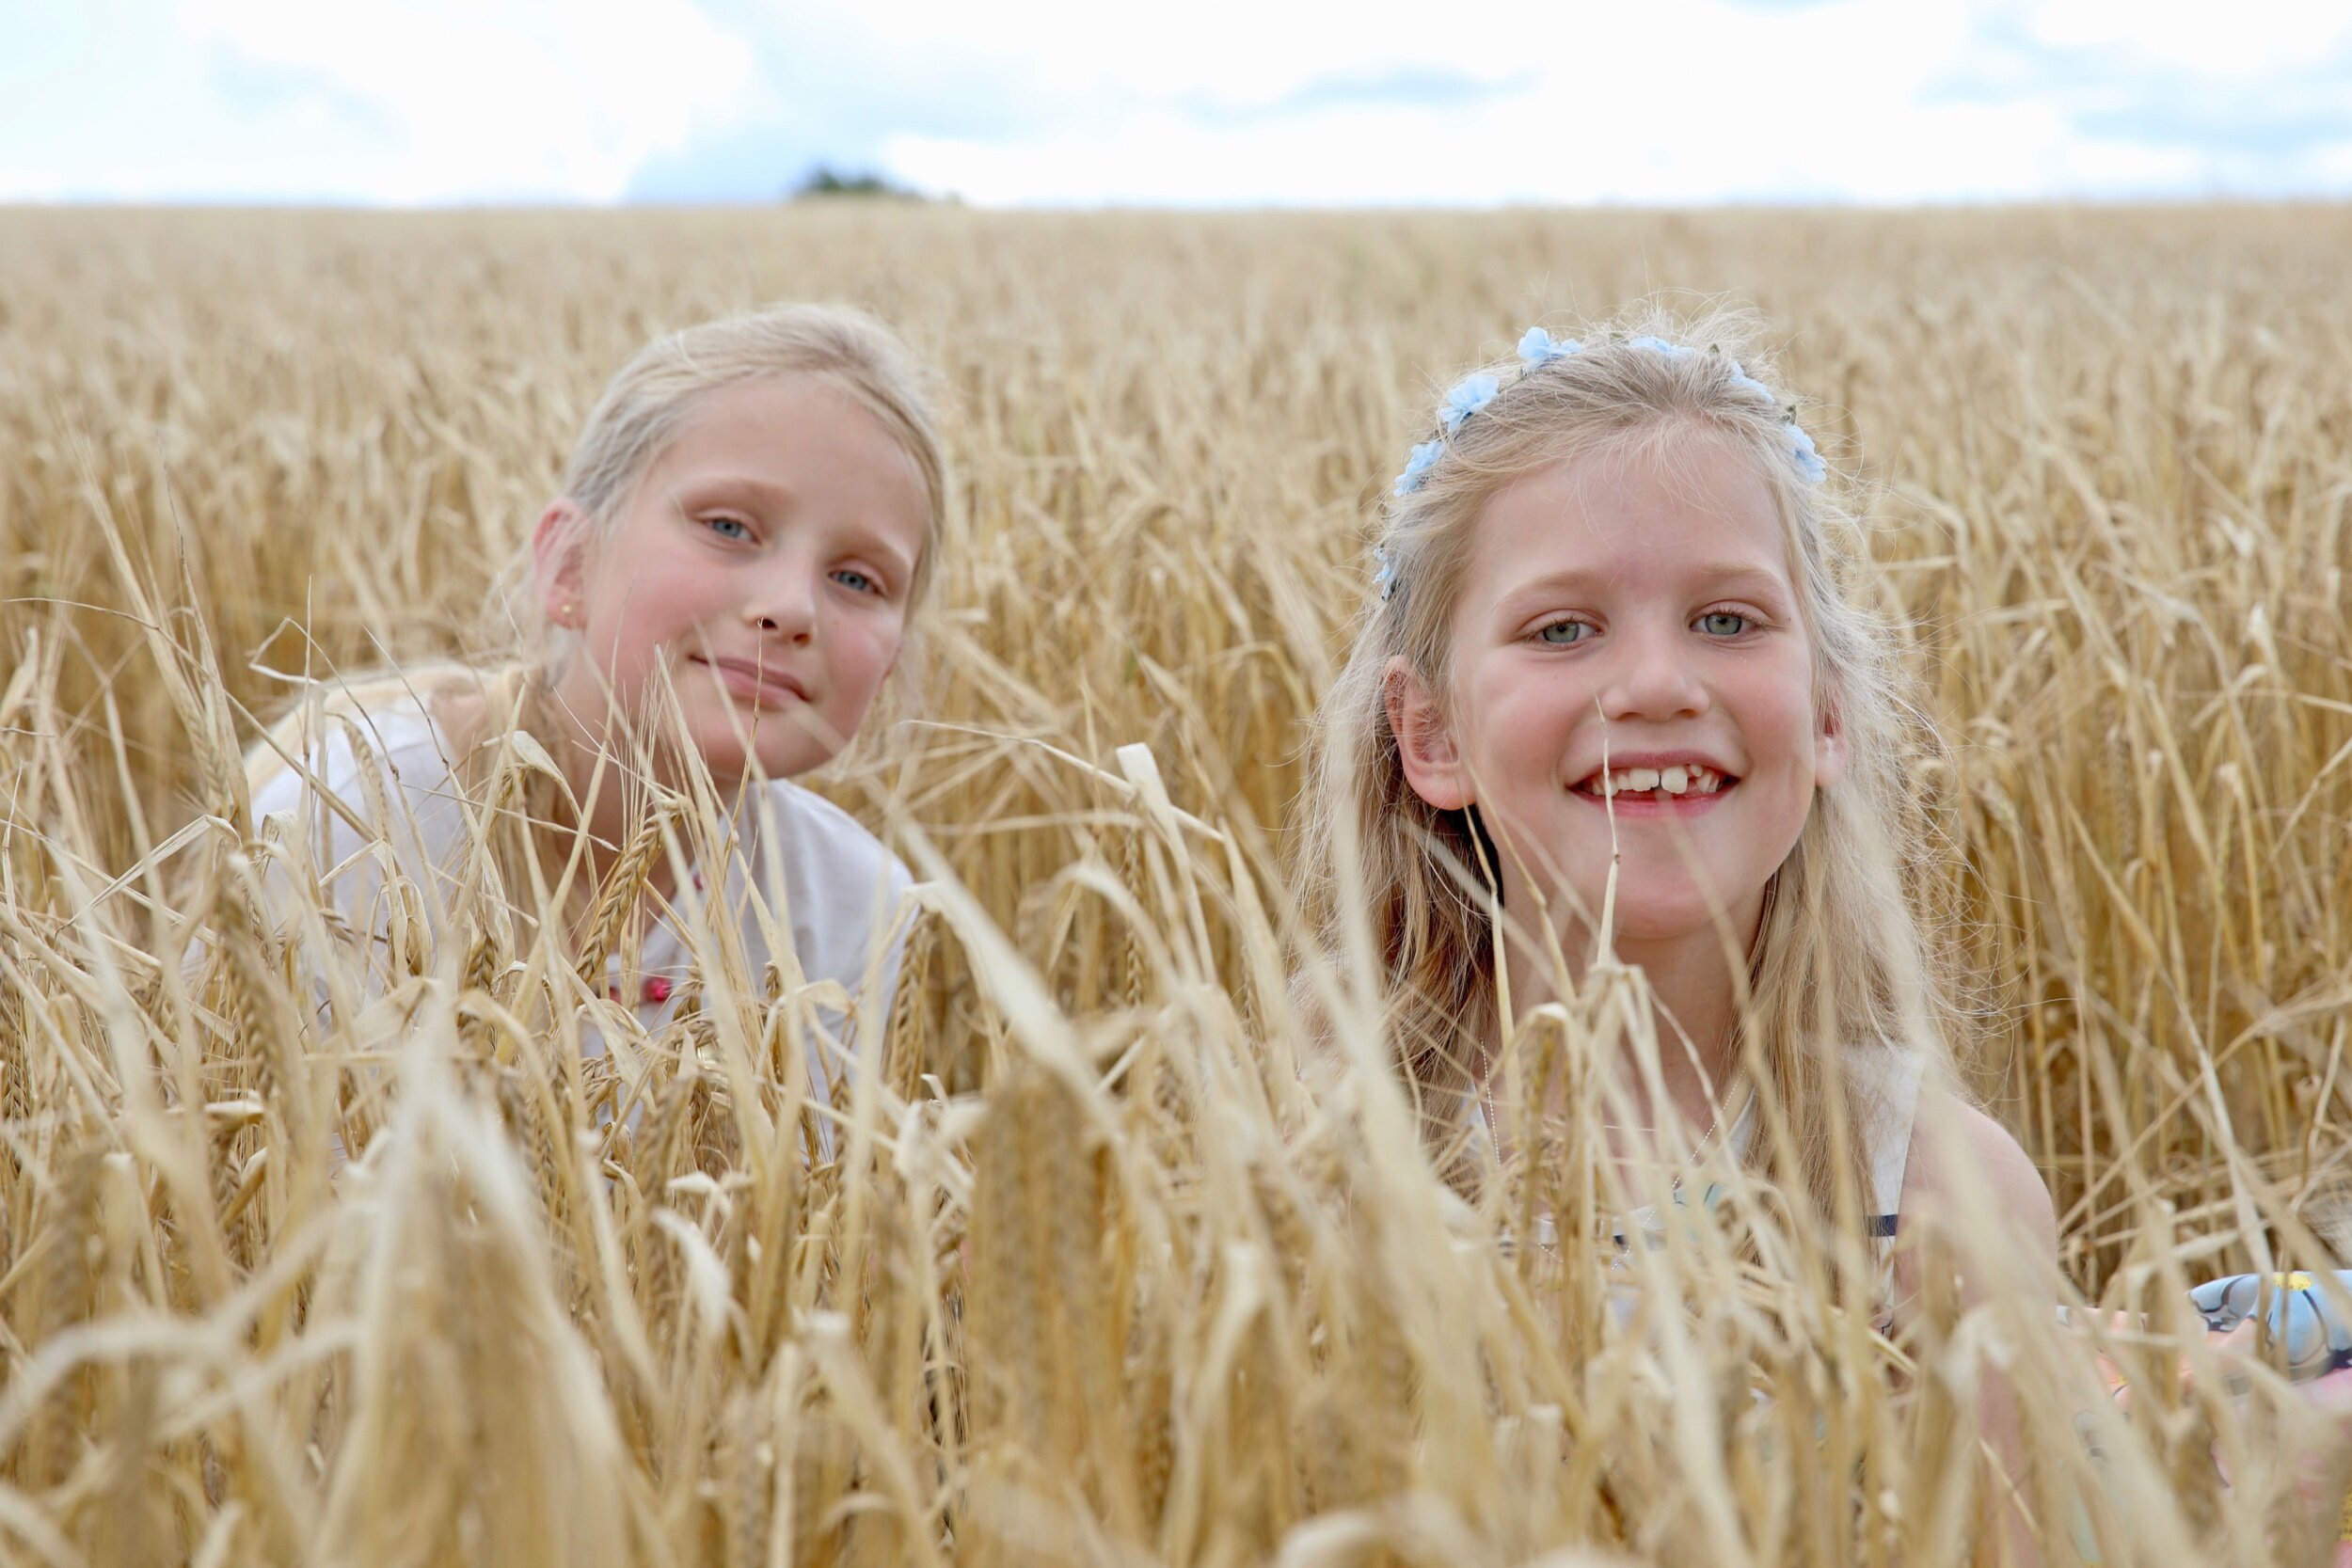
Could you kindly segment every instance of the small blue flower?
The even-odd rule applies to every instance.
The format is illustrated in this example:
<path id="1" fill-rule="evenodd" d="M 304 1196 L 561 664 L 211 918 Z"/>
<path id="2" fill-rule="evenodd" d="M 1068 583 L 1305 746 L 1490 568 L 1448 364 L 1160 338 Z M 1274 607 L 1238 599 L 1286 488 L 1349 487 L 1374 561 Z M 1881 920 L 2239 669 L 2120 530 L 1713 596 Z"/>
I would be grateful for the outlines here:
<path id="1" fill-rule="evenodd" d="M 1447 392 L 1441 418 L 1445 431 L 1450 435 L 1457 431 L 1462 423 L 1491 402 L 1501 389 L 1498 378 L 1490 373 L 1482 372 L 1470 375 Z"/>
<path id="2" fill-rule="evenodd" d="M 1385 546 L 1375 547 L 1372 553 L 1376 567 L 1373 582 L 1380 599 L 1385 602 L 1391 596 L 1395 589 L 1397 578 L 1397 565 L 1394 553 Z"/>
<path id="3" fill-rule="evenodd" d="M 1542 326 L 1531 326 L 1517 346 L 1518 356 L 1529 371 L 1534 370 L 1556 359 L 1573 356 L 1581 351 L 1581 343 L 1574 340 L 1554 340 Z"/>
<path id="4" fill-rule="evenodd" d="M 1425 474 L 1442 454 L 1445 446 L 1441 439 L 1418 444 L 1412 448 L 1406 465 L 1394 481 L 1391 493 L 1399 499 L 1410 495 L 1421 487 Z"/>
<path id="5" fill-rule="evenodd" d="M 1808 483 L 1820 483 L 1828 476 L 1826 465 L 1818 453 L 1814 441 L 1802 426 L 1791 421 L 1786 427 L 1791 456 L 1799 472 Z"/>
<path id="6" fill-rule="evenodd" d="M 1773 393 L 1761 382 L 1750 376 L 1735 361 L 1730 383 L 1735 389 L 1744 392 L 1769 404 L 1777 403 Z"/>
<path id="7" fill-rule="evenodd" d="M 1632 346 L 1654 352 L 1671 359 L 1688 356 L 1696 351 L 1686 345 L 1677 344 L 1654 336 L 1644 335 L 1635 337 L 1629 341 Z"/>

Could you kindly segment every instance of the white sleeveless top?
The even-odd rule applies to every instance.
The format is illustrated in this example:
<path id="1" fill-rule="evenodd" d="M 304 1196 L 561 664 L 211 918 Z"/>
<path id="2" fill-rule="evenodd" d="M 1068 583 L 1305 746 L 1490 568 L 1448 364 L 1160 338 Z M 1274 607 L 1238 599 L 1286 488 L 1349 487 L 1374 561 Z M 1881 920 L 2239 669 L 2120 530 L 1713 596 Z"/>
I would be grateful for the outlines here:
<path id="1" fill-rule="evenodd" d="M 814 1009 L 823 1031 L 844 1044 L 857 1017 L 887 1017 L 911 913 L 911 876 L 898 858 L 839 807 L 799 785 L 778 780 L 737 801 L 737 847 L 720 877 L 697 867 L 693 879 L 710 921 L 734 925 L 750 975 L 773 961 L 787 980 L 828 989 Z M 370 945 L 371 992 L 389 985 L 389 939 L 393 911 L 385 895 L 385 853 L 421 892 L 432 921 L 459 885 L 467 821 L 444 736 L 421 705 L 404 701 L 373 706 L 357 721 L 373 755 L 374 780 L 340 721 L 330 717 L 306 763 L 326 789 L 368 828 L 364 833 L 317 795 L 299 772 L 282 768 L 252 794 L 253 817 L 262 832 L 300 845 L 328 905 Z M 637 945 L 635 1012 L 648 1031 L 667 1021 L 692 966 L 685 942 L 666 914 L 650 926 Z M 813 1094 L 824 1096 L 834 1081 L 840 1053 L 813 1037 L 804 1044 Z M 790 953 L 771 952 L 761 914 L 790 938 Z M 623 959 L 617 952 L 608 961 L 608 991 L 618 1001 Z M 585 1053 L 600 1054 L 602 1038 L 583 1028 Z M 289 874 L 273 865 L 272 882 Z"/>

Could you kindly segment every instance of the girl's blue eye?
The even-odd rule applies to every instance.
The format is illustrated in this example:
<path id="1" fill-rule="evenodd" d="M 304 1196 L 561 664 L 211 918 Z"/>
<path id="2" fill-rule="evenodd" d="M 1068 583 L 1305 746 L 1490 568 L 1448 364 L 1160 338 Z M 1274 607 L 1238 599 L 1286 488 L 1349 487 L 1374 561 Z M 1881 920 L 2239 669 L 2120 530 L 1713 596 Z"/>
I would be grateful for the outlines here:
<path id="1" fill-rule="evenodd" d="M 1709 636 L 1721 637 L 1736 636 L 1749 627 L 1749 618 L 1740 613 L 1727 611 L 1712 611 L 1701 616 L 1699 625 Z"/>
<path id="2" fill-rule="evenodd" d="M 733 540 L 749 539 L 751 530 L 742 520 L 732 516 L 720 515 L 705 518 L 706 526 L 722 537 Z"/>
<path id="3" fill-rule="evenodd" d="M 866 574 L 850 569 L 843 569 L 833 573 L 834 580 L 859 594 L 880 593 L 880 584 Z"/>
<path id="4" fill-rule="evenodd" d="M 1549 624 L 1540 628 L 1536 635 L 1541 641 L 1552 645 L 1569 645 L 1582 640 L 1592 629 L 1588 624 L 1579 621 L 1567 620 Z"/>

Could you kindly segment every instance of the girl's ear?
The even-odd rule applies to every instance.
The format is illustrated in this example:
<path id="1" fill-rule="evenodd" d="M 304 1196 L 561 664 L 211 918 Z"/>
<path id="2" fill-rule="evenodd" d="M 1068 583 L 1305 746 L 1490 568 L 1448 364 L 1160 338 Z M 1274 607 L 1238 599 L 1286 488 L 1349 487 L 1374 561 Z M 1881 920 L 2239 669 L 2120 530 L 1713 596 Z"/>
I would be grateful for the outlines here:
<path id="1" fill-rule="evenodd" d="M 1816 749 L 1816 788 L 1825 788 L 1834 785 L 1842 779 L 1848 765 L 1850 750 L 1840 713 L 1835 702 L 1824 705 L 1817 723 Z"/>
<path id="2" fill-rule="evenodd" d="M 1408 784 L 1424 802 L 1440 811 L 1459 811 L 1473 803 L 1474 795 L 1438 702 L 1402 657 L 1391 659 L 1384 672 L 1384 702 L 1391 730 L 1397 739 L 1401 762 Z"/>
<path id="3" fill-rule="evenodd" d="M 587 517 L 579 505 L 566 498 L 551 501 L 533 527 L 532 537 L 535 581 L 543 611 L 552 624 L 569 629 L 580 630 L 584 619 L 581 604 L 585 585 L 588 535 Z"/>

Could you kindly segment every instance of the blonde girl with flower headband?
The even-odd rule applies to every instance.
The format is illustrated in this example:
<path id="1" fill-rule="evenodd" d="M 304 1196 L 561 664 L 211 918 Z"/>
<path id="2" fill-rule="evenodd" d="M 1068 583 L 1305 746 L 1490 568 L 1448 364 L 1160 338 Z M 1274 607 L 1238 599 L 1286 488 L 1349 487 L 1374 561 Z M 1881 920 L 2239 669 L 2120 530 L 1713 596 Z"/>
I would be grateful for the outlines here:
<path id="1" fill-rule="evenodd" d="M 1883 1242 L 1967 1170 L 2034 1253 L 2055 1259 L 2054 1217 L 2044 1184 L 2010 1134 L 1947 1087 L 1948 1003 L 1903 881 L 1926 847 L 1905 759 L 1931 746 L 1908 697 L 1888 631 L 1858 602 L 1858 532 L 1743 317 L 1724 313 L 1683 324 L 1648 312 L 1565 340 L 1529 330 L 1513 362 L 1481 368 L 1454 385 L 1391 491 L 1375 556 L 1376 595 L 1319 711 L 1303 865 L 1335 954 L 1351 921 L 1367 915 L 1386 1022 L 1436 1144 L 1498 1146 L 1512 1120 L 1502 1001 L 1521 1019 L 1603 952 L 1644 970 L 1656 1008 L 1659 1078 L 1622 1063 L 1618 1087 L 1640 1126 L 1678 1131 L 1684 1148 L 1718 1139 L 1827 1217 L 1847 1198 Z M 1751 1072 L 1764 1080 L 1791 1136 L 1759 1136 Z M 1340 887 L 1343 853 L 1359 879 Z"/>

